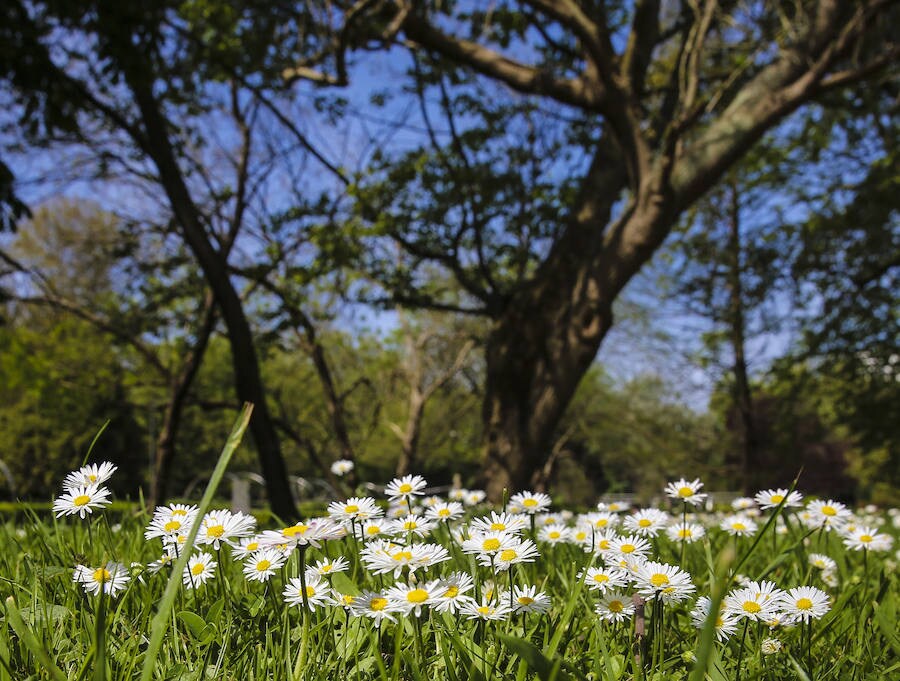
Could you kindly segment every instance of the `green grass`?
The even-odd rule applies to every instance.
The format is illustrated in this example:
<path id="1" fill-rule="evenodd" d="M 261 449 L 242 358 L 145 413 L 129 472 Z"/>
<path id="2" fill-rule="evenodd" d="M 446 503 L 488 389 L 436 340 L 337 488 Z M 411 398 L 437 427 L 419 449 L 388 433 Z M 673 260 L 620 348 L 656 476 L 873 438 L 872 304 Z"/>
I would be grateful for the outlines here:
<path id="1" fill-rule="evenodd" d="M 893 551 L 881 554 L 848 551 L 834 533 L 809 532 L 792 520 L 787 534 L 775 534 L 775 525 L 761 526 L 756 536 L 737 540 L 712 527 L 704 539 L 687 547 L 683 564 L 698 589 L 693 599 L 665 608 L 658 627 L 651 618 L 660 614 L 647 602 L 646 638 L 636 639 L 634 620 L 619 625 L 603 621 L 592 611 L 598 597 L 576 576 L 592 559 L 578 546 L 539 544 L 541 558 L 514 570 L 515 583 L 536 585 L 550 596 L 553 607 L 543 615 L 515 616 L 500 622 L 478 622 L 426 609 L 421 618 L 399 616 L 396 625 L 386 621 L 380 630 L 368 618 L 352 617 L 339 606 L 316 610 L 304 621 L 301 608 L 285 606 L 281 594 L 284 582 L 299 573 L 297 554 L 268 585 L 248 582 L 225 548 L 217 556 L 217 577 L 198 590 L 183 590 L 177 571 L 169 581 L 165 572 L 152 575 L 143 566 L 160 556 L 160 543 L 144 541 L 143 530 L 150 517 L 140 512 L 123 514 L 120 527 L 113 528 L 102 513 L 58 520 L 26 512 L 27 519 L 0 525 L 0 594 L 4 605 L 0 639 L 0 681 L 32 679 L 235 679 L 447 680 L 504 679 L 580 680 L 655 679 L 770 680 L 807 678 L 819 681 L 900 679 L 900 638 L 897 633 L 898 583 Z M 811 624 L 772 631 L 755 622 L 723 643 L 714 641 L 712 628 L 702 634 L 692 626 L 689 613 L 696 595 L 723 595 L 733 582 L 735 568 L 750 579 L 771 579 L 784 588 L 809 584 L 826 590 L 832 599 L 830 612 Z M 100 565 L 109 559 L 133 566 L 128 589 L 114 598 L 87 595 L 71 578 L 74 564 Z M 350 559 L 350 570 L 333 578 L 333 587 L 350 595 L 392 583 L 391 576 L 372 576 L 360 563 L 350 540 L 328 542 L 325 549 L 332 558 L 340 554 Z M 431 539 L 448 546 L 454 559 L 428 569 L 429 580 L 456 570 L 473 571 L 474 562 L 440 529 Z M 828 587 L 808 561 L 809 552 L 825 553 L 837 562 L 838 586 Z M 679 565 L 681 548 L 663 536 L 654 539 L 653 559 Z M 240 421 L 228 443 L 205 499 L 209 500 L 246 423 Z M 490 579 L 503 589 L 509 577 L 475 565 L 474 573 L 482 592 Z M 780 653 L 761 655 L 760 643 L 773 636 L 784 645 Z M 325 555 L 324 550 L 309 549 L 307 564 Z M 888 521 L 880 530 L 896 533 Z"/>

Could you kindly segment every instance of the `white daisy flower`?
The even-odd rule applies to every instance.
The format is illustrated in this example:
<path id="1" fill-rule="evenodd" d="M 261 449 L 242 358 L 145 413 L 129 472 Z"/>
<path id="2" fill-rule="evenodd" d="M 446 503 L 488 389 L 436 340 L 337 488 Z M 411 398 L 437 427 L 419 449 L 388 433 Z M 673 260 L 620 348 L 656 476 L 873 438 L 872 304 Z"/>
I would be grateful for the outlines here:
<path id="1" fill-rule="evenodd" d="M 581 520 L 587 524 L 590 524 L 594 529 L 602 532 L 606 532 L 615 528 L 620 523 L 620 516 L 606 511 L 599 511 L 582 515 Z"/>
<path id="2" fill-rule="evenodd" d="M 486 496 L 486 492 L 482 490 L 468 490 L 463 499 L 463 503 L 467 506 L 474 506 L 479 504 L 485 500 Z"/>
<path id="3" fill-rule="evenodd" d="M 789 590 L 781 596 L 781 606 L 785 613 L 795 616 L 806 622 L 812 619 L 818 619 L 825 615 L 830 609 L 830 603 L 829 596 L 824 592 L 814 587 L 806 586 L 800 586 Z"/>
<path id="4" fill-rule="evenodd" d="M 354 469 L 355 466 L 353 461 L 345 459 L 339 459 L 332 463 L 330 467 L 331 472 L 339 477 L 345 475 Z"/>
<path id="5" fill-rule="evenodd" d="M 317 576 L 313 575 L 306 579 L 305 591 L 306 599 L 309 610 L 313 610 L 317 607 L 323 607 L 335 604 L 329 593 L 329 586 L 327 582 Z M 304 601 L 303 583 L 300 576 L 289 580 L 282 593 L 285 601 L 288 605 L 303 607 Z"/>
<path id="6" fill-rule="evenodd" d="M 151 574 L 156 574 L 164 568 L 169 567 L 174 563 L 177 558 L 177 556 L 167 552 L 161 555 L 160 558 L 146 565 L 148 570 Z"/>
<path id="7" fill-rule="evenodd" d="M 114 597 L 121 591 L 125 589 L 130 579 L 129 573 L 123 564 L 113 562 L 109 562 L 98 568 L 88 567 L 80 564 L 75 567 L 73 574 L 73 581 L 81 584 L 85 591 L 93 595 L 97 595 L 101 592 Z"/>
<path id="8" fill-rule="evenodd" d="M 766 622 L 772 619 L 780 609 L 780 598 L 782 593 L 772 582 L 763 582 L 759 583 L 751 582 L 749 586 L 733 590 L 725 597 L 724 604 L 726 613 L 739 619 L 745 618 L 754 621 L 761 621 Z"/>
<path id="9" fill-rule="evenodd" d="M 653 537 L 657 535 L 660 531 L 664 530 L 670 519 L 670 515 L 665 512 L 654 508 L 642 509 L 626 517 L 623 522 L 623 527 L 630 532 L 643 536 Z"/>
<path id="10" fill-rule="evenodd" d="M 621 589 L 627 586 L 629 579 L 627 574 L 620 570 L 615 568 L 601 567 L 589 567 L 578 575 L 590 589 L 599 591 L 602 593 L 611 590 Z"/>
<path id="11" fill-rule="evenodd" d="M 547 527 L 542 527 L 538 535 L 538 539 L 544 542 L 552 544 L 558 544 L 568 542 L 571 536 L 571 529 L 563 526 L 552 525 Z"/>
<path id="12" fill-rule="evenodd" d="M 634 613 L 634 606 L 630 597 L 624 591 L 612 591 L 603 595 L 595 608 L 595 611 L 601 619 L 618 623 L 625 621 L 632 617 Z"/>
<path id="13" fill-rule="evenodd" d="M 752 509 L 756 509 L 756 502 L 753 498 L 747 497 L 738 497 L 731 502 L 731 506 L 733 510 L 741 512 L 744 511 L 748 511 Z"/>
<path id="14" fill-rule="evenodd" d="M 832 571 L 836 569 L 836 564 L 834 560 L 824 554 L 813 553 L 808 556 L 809 564 L 818 569 L 825 571 Z"/>
<path id="15" fill-rule="evenodd" d="M 347 570 L 349 566 L 348 562 L 344 557 L 340 556 L 333 560 L 327 559 L 318 560 L 313 566 L 307 566 L 307 574 L 312 574 L 323 577 L 326 577 L 333 574 L 343 572 Z"/>
<path id="16" fill-rule="evenodd" d="M 471 533 L 504 532 L 514 534 L 518 533 L 527 527 L 527 520 L 520 514 L 515 514 L 491 511 L 490 515 L 472 519 L 470 526 Z"/>
<path id="17" fill-rule="evenodd" d="M 468 574 L 460 571 L 452 573 L 449 577 L 441 579 L 437 585 L 433 597 L 433 608 L 439 612 L 447 612 L 454 615 L 464 603 L 473 599 L 466 594 L 474 588 L 473 578 Z"/>
<path id="18" fill-rule="evenodd" d="M 754 535 L 757 529 L 756 523 L 749 518 L 743 515 L 733 515 L 727 517 L 722 520 L 719 526 L 730 535 L 735 536 L 745 537 Z"/>
<path id="19" fill-rule="evenodd" d="M 193 517 L 158 515 L 152 519 L 144 533 L 145 539 L 150 540 L 158 537 L 164 540 L 168 537 L 175 537 L 180 534 L 185 534 L 189 533 Z"/>
<path id="20" fill-rule="evenodd" d="M 771 655 L 779 653 L 782 650 L 783 646 L 780 640 L 775 638 L 765 638 L 760 645 L 760 650 L 763 655 Z"/>
<path id="21" fill-rule="evenodd" d="M 510 566 L 533 561 L 540 555 L 535 544 L 530 539 L 523 539 L 513 536 L 510 540 L 506 541 L 497 552 L 490 554 L 481 554 L 476 557 L 480 565 L 489 567 L 493 564 L 494 569 L 498 571 L 508 570 Z"/>
<path id="22" fill-rule="evenodd" d="M 63 487 L 64 491 L 71 491 L 78 488 L 87 487 L 98 487 L 110 479 L 118 467 L 109 462 L 100 462 L 102 463 L 86 465 L 77 470 L 66 475 L 63 482 Z"/>
<path id="23" fill-rule="evenodd" d="M 703 487 L 703 483 L 698 479 L 689 482 L 683 478 L 675 482 L 668 483 L 664 491 L 666 495 L 672 498 L 694 506 L 700 506 L 708 495 L 701 493 L 698 491 Z"/>
<path id="24" fill-rule="evenodd" d="M 496 603 L 484 598 L 480 604 L 473 600 L 468 601 L 461 606 L 460 611 L 467 619 L 494 620 L 494 621 L 507 619 L 511 611 L 510 607 L 502 602 Z"/>
<path id="25" fill-rule="evenodd" d="M 374 499 L 370 497 L 352 497 L 344 501 L 338 502 L 336 501 L 329 504 L 327 511 L 330 517 L 335 521 L 345 525 L 355 521 L 360 522 L 382 517 L 384 511 L 379 507 Z"/>
<path id="26" fill-rule="evenodd" d="M 700 524 L 689 522 L 680 522 L 666 527 L 666 534 L 669 539 L 675 542 L 679 542 L 692 543 L 702 538 L 705 534 L 705 530 Z"/>
<path id="27" fill-rule="evenodd" d="M 109 504 L 111 500 L 109 498 L 110 493 L 108 489 L 91 485 L 75 487 L 67 490 L 58 498 L 54 501 L 52 509 L 57 518 L 78 514 L 82 519 L 88 514 L 93 513 L 94 509 L 100 509 Z"/>
<path id="28" fill-rule="evenodd" d="M 784 508 L 801 507 L 803 496 L 795 491 L 788 492 L 788 490 L 779 488 L 763 490 L 757 493 L 754 498 L 761 509 L 771 509 L 776 507 L 784 501 Z"/>
<path id="29" fill-rule="evenodd" d="M 259 551 L 262 547 L 258 537 L 254 535 L 255 536 L 243 537 L 235 544 L 231 546 L 231 554 L 233 559 L 238 560 L 243 560 L 250 557 L 253 553 Z M 285 552 L 278 551 L 283 554 Z"/>
<path id="30" fill-rule="evenodd" d="M 715 624 L 715 631 L 717 639 L 721 642 L 725 641 L 733 635 L 737 628 L 737 619 L 727 612 L 722 603 Z M 705 625 L 706 620 L 709 614 L 711 603 L 711 598 L 704 596 L 699 598 L 691 612 L 691 620 L 696 629 L 702 629 Z"/>
<path id="31" fill-rule="evenodd" d="M 193 555 L 189 560 L 183 571 L 182 577 L 183 585 L 189 589 L 194 589 L 201 586 L 214 576 L 217 563 L 213 558 L 212 554 L 202 552 Z"/>
<path id="32" fill-rule="evenodd" d="M 878 531 L 870 527 L 858 527 L 852 531 L 846 532 L 843 538 L 843 542 L 848 549 L 855 550 L 888 551 L 891 547 L 894 539 L 889 535 L 878 533 Z"/>
<path id="33" fill-rule="evenodd" d="M 543 511 L 551 505 L 551 500 L 549 496 L 543 493 L 520 492 L 512 496 L 509 503 L 509 510 L 513 513 L 524 513 L 532 515 Z"/>
<path id="34" fill-rule="evenodd" d="M 344 534 L 342 528 L 327 518 L 316 518 L 274 531 L 265 531 L 259 537 L 260 544 L 265 547 L 273 547 L 283 545 L 294 547 L 310 545 L 320 549 L 322 541 L 340 538 Z"/>
<path id="35" fill-rule="evenodd" d="M 667 603 L 676 603 L 686 598 L 695 591 L 695 587 L 692 583 L 690 575 L 676 566 L 658 562 L 647 561 L 639 567 L 636 574 L 636 584 L 637 592 L 648 600 L 655 598 L 659 598 Z"/>
<path id="36" fill-rule="evenodd" d="M 602 551 L 602 555 L 606 563 L 624 567 L 623 562 L 631 561 L 635 559 L 644 559 L 651 549 L 650 543 L 642 537 L 634 535 L 624 536 L 625 537 L 618 536 L 610 538 L 609 543 L 609 548 Z"/>
<path id="37" fill-rule="evenodd" d="M 251 581 L 266 582 L 286 561 L 286 556 L 281 552 L 275 549 L 269 548 L 256 551 L 245 561 L 243 571 L 246 578 Z"/>
<path id="38" fill-rule="evenodd" d="M 448 522 L 456 520 L 462 516 L 464 512 L 462 504 L 458 502 L 452 501 L 446 502 L 439 500 L 437 502 L 427 507 L 425 513 L 426 518 L 440 522 Z"/>
<path id="39" fill-rule="evenodd" d="M 205 514 L 200 524 L 200 528 L 196 539 L 197 545 L 210 545 L 217 551 L 223 543 L 231 545 L 233 541 L 253 534 L 256 524 L 255 518 L 241 512 L 233 513 L 227 510 L 214 510 Z"/>
<path id="40" fill-rule="evenodd" d="M 370 540 L 386 536 L 390 534 L 391 524 L 389 520 L 370 520 L 361 525 L 360 533 L 364 540 Z"/>
<path id="41" fill-rule="evenodd" d="M 551 607 L 551 600 L 547 594 L 538 590 L 537 586 L 513 586 L 511 598 L 509 592 L 504 596 L 500 598 L 501 602 L 510 602 L 512 605 L 512 612 L 515 614 L 540 614 L 545 612 Z"/>
<path id="42" fill-rule="evenodd" d="M 805 524 L 811 529 L 824 528 L 826 531 L 843 526 L 852 518 L 852 514 L 848 508 L 839 502 L 830 499 L 826 501 L 816 500 L 809 503 L 806 508 L 809 514 L 804 520 Z"/>
<path id="43" fill-rule="evenodd" d="M 423 607 L 434 604 L 437 595 L 440 589 L 440 581 L 431 581 L 408 585 L 402 584 L 396 584 L 384 593 L 388 601 L 388 609 L 393 612 L 400 612 L 406 615 L 421 616 Z"/>
<path id="44" fill-rule="evenodd" d="M 399 536 L 411 533 L 421 537 L 427 536 L 437 525 L 437 521 L 421 516 L 410 514 L 404 517 L 393 520 L 390 526 L 392 534 Z"/>
<path id="45" fill-rule="evenodd" d="M 427 484 L 424 478 L 418 475 L 407 475 L 401 478 L 396 478 L 386 485 L 384 492 L 387 497 L 392 500 L 408 499 L 412 496 L 416 496 L 423 495 Z"/>
<path id="46" fill-rule="evenodd" d="M 396 619 L 388 608 L 389 603 L 386 597 L 380 593 L 368 591 L 364 591 L 361 595 L 355 597 L 350 607 L 350 611 L 353 615 L 367 617 L 374 620 L 376 624 L 385 619 L 396 623 Z"/>
<path id="47" fill-rule="evenodd" d="M 491 531 L 480 533 L 472 532 L 470 538 L 462 542 L 462 551 L 467 554 L 492 555 L 497 553 L 505 547 L 517 542 L 517 537 L 513 534 L 503 531 Z"/>
<path id="48" fill-rule="evenodd" d="M 597 507 L 598 511 L 607 511 L 613 513 L 619 513 L 626 512 L 629 508 L 628 504 L 622 502 L 614 501 L 612 502 L 598 502 Z"/>
<path id="49" fill-rule="evenodd" d="M 454 501 L 459 502 L 463 502 L 469 490 L 462 488 L 452 488 L 448 493 L 448 499 Z"/>

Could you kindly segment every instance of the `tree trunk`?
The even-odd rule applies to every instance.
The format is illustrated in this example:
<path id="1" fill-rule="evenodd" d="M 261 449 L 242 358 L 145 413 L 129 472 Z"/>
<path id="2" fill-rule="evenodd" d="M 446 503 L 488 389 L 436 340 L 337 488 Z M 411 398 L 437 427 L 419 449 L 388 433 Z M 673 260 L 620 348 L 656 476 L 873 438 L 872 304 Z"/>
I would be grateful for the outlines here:
<path id="1" fill-rule="evenodd" d="M 255 404 L 250 429 L 257 449 L 271 510 L 285 521 L 296 518 L 297 514 L 278 438 L 265 397 L 253 336 L 240 299 L 228 275 L 226 262 L 211 243 L 177 164 L 165 122 L 151 89 L 151 83 L 130 72 L 128 80 L 140 111 L 146 135 L 143 147 L 157 167 L 160 179 L 185 240 L 198 262 L 218 304 L 229 337 L 237 396 L 239 401 Z"/>
<path id="2" fill-rule="evenodd" d="M 754 413 L 745 352 L 745 335 L 744 300 L 741 257 L 742 247 L 740 228 L 740 208 L 738 188 L 733 184 L 728 187 L 729 213 L 728 218 L 729 234 L 727 260 L 728 264 L 730 333 L 734 359 L 733 371 L 735 383 L 734 388 L 735 392 L 734 397 L 740 420 L 742 490 L 746 495 L 757 488 L 752 479 L 756 461 L 759 439 L 756 431 Z"/>
<path id="3" fill-rule="evenodd" d="M 410 411 L 407 421 L 407 425 L 402 434 L 401 441 L 401 451 L 395 471 L 396 478 L 409 474 L 417 462 L 417 452 L 421 429 L 421 424 L 424 414 L 426 402 L 421 392 L 413 386 L 410 397 L 409 407 Z"/>

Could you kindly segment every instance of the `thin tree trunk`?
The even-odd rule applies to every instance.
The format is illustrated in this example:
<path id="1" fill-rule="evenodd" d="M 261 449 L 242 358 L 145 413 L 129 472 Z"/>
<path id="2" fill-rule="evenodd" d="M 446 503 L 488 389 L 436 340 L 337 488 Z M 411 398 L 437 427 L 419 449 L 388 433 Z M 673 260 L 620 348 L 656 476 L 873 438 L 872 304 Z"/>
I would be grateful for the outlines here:
<path id="1" fill-rule="evenodd" d="M 729 236 L 727 254 L 729 290 L 729 311 L 730 333 L 734 359 L 734 397 L 740 420 L 741 458 L 742 487 L 745 494 L 749 493 L 756 488 L 751 478 L 755 467 L 759 439 L 756 431 L 754 413 L 745 352 L 745 340 L 744 295 L 743 291 L 741 253 L 743 248 L 740 230 L 740 199 L 737 187 L 732 183 L 728 188 L 728 216 Z"/>

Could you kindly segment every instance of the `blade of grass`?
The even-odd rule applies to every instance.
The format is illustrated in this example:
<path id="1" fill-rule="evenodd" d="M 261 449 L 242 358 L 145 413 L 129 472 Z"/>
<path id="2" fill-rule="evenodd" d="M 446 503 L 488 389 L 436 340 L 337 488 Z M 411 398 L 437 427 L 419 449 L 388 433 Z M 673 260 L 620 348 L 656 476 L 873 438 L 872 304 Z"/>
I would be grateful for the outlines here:
<path id="1" fill-rule="evenodd" d="M 53 662 L 24 621 L 13 597 L 9 596 L 5 601 L 7 620 L 22 642 L 54 681 L 66 681 L 66 676 Z"/>
<path id="2" fill-rule="evenodd" d="M 201 522 L 194 522 L 180 556 L 174 565 L 161 601 L 151 623 L 151 637 L 142 668 L 141 681 L 150 681 L 168 624 L 170 614 L 174 606 L 177 592 L 181 587 L 182 573 L 190 557 L 194 542 L 200 528 Z M 209 506 L 218 485 L 234 452 L 239 445 L 248 425 L 253 408 L 252 404 L 246 403 L 237 419 L 221 453 L 215 468 L 201 500 L 197 514 L 197 518 L 202 518 Z"/>

